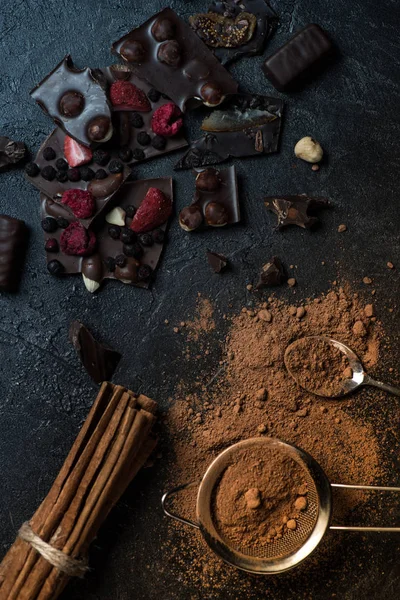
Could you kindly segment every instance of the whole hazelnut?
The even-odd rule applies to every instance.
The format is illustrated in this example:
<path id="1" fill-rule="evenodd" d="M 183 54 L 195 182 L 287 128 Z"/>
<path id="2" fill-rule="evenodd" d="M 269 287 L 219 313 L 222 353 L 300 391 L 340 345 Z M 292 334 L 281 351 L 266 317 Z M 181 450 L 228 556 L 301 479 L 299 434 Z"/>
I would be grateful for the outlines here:
<path id="1" fill-rule="evenodd" d="M 133 72 L 131 67 L 129 65 L 123 64 L 119 64 L 119 63 L 110 66 L 110 70 L 115 80 L 130 80 L 131 77 Z"/>
<path id="2" fill-rule="evenodd" d="M 194 230 L 200 227 L 203 221 L 203 217 L 202 212 L 199 206 L 195 205 L 191 205 L 186 207 L 181 210 L 179 217 L 179 223 L 182 229 L 189 232 Z"/>
<path id="3" fill-rule="evenodd" d="M 169 19 L 165 18 L 160 18 L 155 21 L 151 29 L 151 32 L 156 41 L 161 42 L 175 38 L 176 25 Z"/>
<path id="4" fill-rule="evenodd" d="M 120 51 L 120 56 L 128 62 L 136 63 L 140 63 L 144 60 L 146 52 L 143 45 L 139 41 L 133 40 L 126 40 L 122 45 Z"/>
<path id="5" fill-rule="evenodd" d="M 211 107 L 219 105 L 225 98 L 220 87 L 216 83 L 209 81 L 204 84 L 200 91 L 201 100 L 202 99 L 204 104 Z"/>
<path id="6" fill-rule="evenodd" d="M 181 50 L 179 44 L 176 40 L 170 40 L 161 44 L 158 50 L 157 55 L 158 60 L 170 66 L 177 67 L 181 60 Z"/>
<path id="7" fill-rule="evenodd" d="M 209 168 L 197 174 L 195 185 L 197 190 L 202 191 L 211 192 L 216 191 L 220 187 L 221 183 L 221 178 L 219 172 L 213 168 Z"/>
<path id="8" fill-rule="evenodd" d="M 89 122 L 87 130 L 87 134 L 90 140 L 94 142 L 103 142 L 108 141 L 111 137 L 113 132 L 110 118 L 106 116 L 98 116 L 93 119 Z"/>
<path id="9" fill-rule="evenodd" d="M 79 115 L 83 110 L 85 102 L 84 96 L 80 93 L 75 91 L 67 91 L 61 98 L 59 103 L 59 107 L 60 113 L 67 117 L 75 117 Z"/>
<path id="10" fill-rule="evenodd" d="M 205 217 L 206 223 L 210 226 L 217 227 L 221 227 L 227 225 L 228 218 L 226 210 L 224 206 L 219 203 L 215 202 L 210 202 L 205 209 Z"/>
<path id="11" fill-rule="evenodd" d="M 295 146 L 294 150 L 295 156 L 307 162 L 312 163 L 317 163 L 321 161 L 323 156 L 323 150 L 321 146 L 318 141 L 309 136 L 306 136 L 299 140 Z"/>

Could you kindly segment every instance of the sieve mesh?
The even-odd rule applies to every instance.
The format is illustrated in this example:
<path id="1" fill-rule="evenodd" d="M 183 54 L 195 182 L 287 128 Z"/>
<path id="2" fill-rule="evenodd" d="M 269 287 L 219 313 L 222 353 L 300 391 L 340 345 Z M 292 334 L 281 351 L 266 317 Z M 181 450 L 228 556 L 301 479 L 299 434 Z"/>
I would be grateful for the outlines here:
<path id="1" fill-rule="evenodd" d="M 213 519 L 213 524 L 218 534 L 227 546 L 234 552 L 238 552 L 244 555 L 258 559 L 273 560 L 289 556 L 303 546 L 313 532 L 318 518 L 319 506 L 318 493 L 313 479 L 308 469 L 298 454 L 289 450 L 284 450 L 288 455 L 300 465 L 303 471 L 308 490 L 307 497 L 308 506 L 306 511 L 299 513 L 296 530 L 287 530 L 281 539 L 275 540 L 268 542 L 265 541 L 251 547 L 246 547 L 238 545 L 227 536 L 222 534 L 218 526 L 218 522 Z"/>

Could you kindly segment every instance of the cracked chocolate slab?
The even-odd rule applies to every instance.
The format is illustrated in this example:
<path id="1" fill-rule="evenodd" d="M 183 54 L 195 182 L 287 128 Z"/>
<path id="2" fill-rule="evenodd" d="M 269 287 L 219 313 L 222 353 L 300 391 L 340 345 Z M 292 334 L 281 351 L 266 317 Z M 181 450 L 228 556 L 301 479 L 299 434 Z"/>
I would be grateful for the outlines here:
<path id="1" fill-rule="evenodd" d="M 290 225 L 296 225 L 305 229 L 310 229 L 320 222 L 315 212 L 328 207 L 331 205 L 327 199 L 320 197 L 310 197 L 306 195 L 289 195 L 287 196 L 280 196 L 264 198 L 264 203 L 267 209 L 278 217 L 277 228 L 280 229 Z"/>
<path id="2" fill-rule="evenodd" d="M 24 143 L 15 141 L 9 138 L 4 136 L 0 136 L 0 172 L 9 168 L 8 167 L 17 163 L 24 158 L 26 151 Z"/>

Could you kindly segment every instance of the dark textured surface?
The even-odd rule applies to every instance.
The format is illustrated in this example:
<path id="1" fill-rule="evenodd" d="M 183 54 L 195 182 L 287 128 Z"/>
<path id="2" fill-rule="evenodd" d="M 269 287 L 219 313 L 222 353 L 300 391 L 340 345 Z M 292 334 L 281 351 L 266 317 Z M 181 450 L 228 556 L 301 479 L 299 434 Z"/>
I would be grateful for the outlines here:
<path id="1" fill-rule="evenodd" d="M 362 276 L 373 277 L 379 314 L 391 336 L 398 332 L 398 313 L 386 310 L 395 305 L 399 292 L 399 271 L 391 271 L 384 266 L 389 259 L 400 267 L 399 214 L 400 161 L 399 157 L 400 121 L 399 48 L 398 27 L 400 16 L 398 0 L 272 1 L 281 19 L 279 29 L 267 48 L 267 54 L 285 42 L 293 32 L 309 22 L 318 22 L 331 34 L 340 49 L 341 58 L 302 92 L 287 96 L 283 137 L 280 154 L 235 162 L 240 178 L 243 223 L 228 230 L 210 231 L 191 236 L 181 231 L 175 219 L 157 280 L 151 292 L 109 282 L 99 294 L 91 297 L 79 279 L 53 280 L 46 271 L 39 217 L 39 196 L 18 171 L 1 174 L 0 211 L 25 220 L 32 230 L 25 272 L 19 295 L 0 295 L 0 554 L 5 553 L 22 521 L 29 518 L 49 488 L 97 391 L 84 372 L 68 339 L 68 325 L 74 317 L 87 324 L 98 338 L 124 354 L 113 380 L 154 397 L 165 408 L 177 380 L 183 374 L 180 360 L 183 340 L 162 323 L 168 319 L 174 324 L 192 315 L 198 292 L 213 299 L 218 309 L 216 338 L 224 339 L 224 322 L 219 315 L 252 301 L 245 284 L 256 279 L 260 266 L 274 254 L 297 267 L 298 287 L 277 294 L 298 299 L 326 290 L 339 273 L 362 291 Z M 104 66 L 110 62 L 109 45 L 165 5 L 159 0 L 149 3 L 127 0 L 90 2 L 42 0 L 14 1 L 2 0 L 0 14 L 0 134 L 24 141 L 34 152 L 53 126 L 27 94 L 70 50 L 78 66 Z M 160 464 L 139 476 L 104 528 L 91 555 L 94 570 L 85 582 L 73 582 L 64 595 L 65 600 L 249 598 L 232 587 L 201 592 L 188 589 L 171 575 L 168 552 L 160 545 L 168 530 L 158 502 L 163 484 Z M 344 541 L 333 563 L 299 571 L 274 580 L 254 578 L 254 598 L 268 597 L 274 600 L 339 598 L 349 600 L 398 598 L 400 573 L 398 565 L 399 538 L 394 535 L 367 535 L 334 533 Z M 304 192 L 330 198 L 335 208 L 322 214 L 322 227 L 314 233 L 291 228 L 279 233 L 273 230 L 274 218 L 268 214 L 261 199 L 263 195 Z M 261 72 L 262 57 L 241 60 L 231 68 L 244 90 L 266 94 L 276 94 Z M 300 136 L 313 134 L 328 151 L 328 160 L 317 174 L 307 164 L 294 160 L 293 148 Z M 138 177 L 171 175 L 176 154 L 134 169 Z M 193 176 L 186 172 L 174 174 L 177 209 L 189 203 L 193 190 Z M 211 275 L 205 256 L 206 247 L 227 255 L 234 268 L 222 276 Z M 173 1 L 171 5 L 184 17 L 207 8 L 207 2 Z M 399 360 L 392 348 L 393 383 L 399 383 Z M 388 397 L 388 423 L 396 400 Z M 349 232 L 337 234 L 337 225 L 347 223 Z M 368 395 L 362 417 L 369 419 Z M 388 483 L 399 484 L 398 470 Z M 216 365 L 218 347 L 208 363 Z M 383 377 L 383 365 L 376 372 Z"/>

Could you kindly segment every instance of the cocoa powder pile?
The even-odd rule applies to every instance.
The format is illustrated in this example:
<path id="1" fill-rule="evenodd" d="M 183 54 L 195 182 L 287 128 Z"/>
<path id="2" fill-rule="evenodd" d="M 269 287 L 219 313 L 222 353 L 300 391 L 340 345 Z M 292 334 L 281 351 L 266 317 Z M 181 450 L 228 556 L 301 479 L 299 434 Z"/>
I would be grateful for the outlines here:
<path id="1" fill-rule="evenodd" d="M 167 489 L 185 482 L 200 479 L 213 459 L 224 449 L 238 441 L 257 436 L 275 437 L 298 446 L 312 455 L 321 464 L 331 482 L 372 484 L 384 478 L 378 438 L 371 424 L 352 415 L 357 396 L 342 400 L 326 400 L 313 395 L 298 386 L 286 370 L 284 363 L 285 349 L 296 339 L 314 335 L 325 335 L 342 341 L 355 351 L 369 372 L 377 362 L 382 331 L 374 311 L 367 309 L 359 297 L 347 289 L 339 288 L 299 306 L 293 306 L 272 297 L 255 307 L 245 308 L 237 315 L 230 318 L 230 327 L 224 343 L 220 362 L 209 376 L 209 381 L 204 384 L 203 371 L 197 367 L 197 361 L 211 350 L 208 341 L 213 327 L 210 306 L 207 302 L 207 331 L 199 331 L 199 319 L 195 319 L 196 345 L 191 340 L 193 334 L 188 323 L 186 344 L 181 355 L 189 362 L 193 378 L 186 378 L 180 383 L 165 420 L 169 448 Z M 166 542 L 169 568 L 178 569 L 180 580 L 201 589 L 235 585 L 236 579 L 246 588 L 247 582 L 215 556 L 196 532 L 170 521 L 173 542 Z M 335 492 L 333 522 L 341 522 L 356 507 L 368 500 L 368 494 L 355 491 Z M 179 495 L 176 510 L 191 520 L 196 520 L 196 488 Z M 374 392 L 379 403 L 384 400 L 379 391 Z M 323 547 L 328 553 L 333 549 L 331 542 Z M 200 299 L 200 309 L 204 311 L 204 302 Z M 186 570 L 188 561 L 192 568 Z"/>
<path id="2" fill-rule="evenodd" d="M 311 337 L 306 337 L 295 341 L 288 349 L 285 354 L 285 364 L 300 386 L 316 393 L 329 397 L 339 395 L 343 390 L 344 383 L 346 379 L 351 379 L 353 374 L 348 358 L 337 348 L 325 340 Z"/>
<path id="3" fill-rule="evenodd" d="M 222 538 L 232 547 L 241 549 L 252 548 L 258 549 L 291 533 L 302 526 L 297 523 L 300 513 L 307 509 L 307 483 L 304 468 L 290 456 L 282 450 L 266 445 L 238 450 L 224 472 L 214 492 L 214 498 L 212 511 L 213 521 Z"/>

